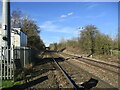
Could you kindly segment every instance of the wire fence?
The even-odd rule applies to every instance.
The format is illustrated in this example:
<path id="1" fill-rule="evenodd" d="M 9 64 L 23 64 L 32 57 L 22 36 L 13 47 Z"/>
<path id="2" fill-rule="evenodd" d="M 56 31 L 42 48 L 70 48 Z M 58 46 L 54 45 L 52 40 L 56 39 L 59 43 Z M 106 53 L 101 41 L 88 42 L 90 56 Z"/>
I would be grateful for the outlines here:
<path id="1" fill-rule="evenodd" d="M 8 60 L 8 49 L 3 47 L 2 47 L 0 51 L 0 76 L 1 80 L 5 79 L 4 80 L 8 79 L 12 79 L 13 77 L 13 71 L 14 67 L 13 69 L 14 61 L 14 60 L 10 58 L 10 60 Z M 11 51 L 11 50 L 10 49 L 10 51 Z"/>
<path id="2" fill-rule="evenodd" d="M 13 56 L 15 64 L 15 68 L 24 68 L 26 65 L 31 63 L 31 49 L 27 47 L 17 47 L 15 48 L 14 48 L 13 52 Z"/>
<path id="3" fill-rule="evenodd" d="M 0 78 L 1 82 L 3 80 L 10 80 L 14 79 L 14 70 L 22 68 L 24 68 L 26 65 L 31 63 L 31 49 L 27 47 L 19 47 L 11 48 L 10 51 L 11 55 L 10 56 L 10 60 L 6 59 L 8 58 L 7 54 L 8 56 L 8 49 L 6 48 L 2 48 L 4 47 L 0 48 Z"/>

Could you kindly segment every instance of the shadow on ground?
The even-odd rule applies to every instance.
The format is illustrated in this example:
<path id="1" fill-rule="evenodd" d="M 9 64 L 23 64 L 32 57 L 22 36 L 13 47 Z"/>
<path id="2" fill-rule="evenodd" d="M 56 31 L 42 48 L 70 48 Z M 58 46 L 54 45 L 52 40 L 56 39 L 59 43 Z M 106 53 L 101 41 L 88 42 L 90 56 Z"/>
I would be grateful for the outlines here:
<path id="1" fill-rule="evenodd" d="M 49 76 L 43 76 L 34 80 L 33 80 L 32 79 L 37 77 L 52 70 L 55 70 L 57 68 L 53 66 L 49 67 L 48 64 L 48 63 L 52 65 L 52 63 L 54 63 L 53 59 L 52 58 L 53 57 L 47 57 L 43 58 L 37 57 L 37 59 L 36 57 L 34 61 L 32 61 L 34 64 L 32 72 L 31 70 L 32 76 L 28 79 L 31 79 L 32 81 L 30 81 L 26 83 L 19 85 L 14 85 L 14 86 L 10 88 L 6 88 L 2 90 L 8 90 L 13 89 L 11 90 L 15 89 L 20 90 L 24 90 L 37 84 L 41 83 L 49 78 L 47 77 Z M 54 58 L 56 61 L 61 62 L 65 60 L 65 59 L 61 57 L 57 57 L 55 58 Z M 45 52 L 44 55 L 48 55 L 46 54 L 50 55 L 51 52 Z M 23 79 L 18 79 L 20 80 L 16 80 L 19 81 Z M 38 67 L 42 67 L 42 69 L 40 68 Z M 53 51 L 52 53 L 54 53 Z"/>
<path id="2" fill-rule="evenodd" d="M 16 85 L 10 88 L 2 89 L 3 90 L 11 90 L 9 89 L 13 90 L 15 89 L 16 90 L 24 90 L 35 85 L 44 81 L 48 79 L 48 77 L 47 76 L 43 76 L 43 77 L 37 79 L 24 84 L 20 85 Z"/>
<path id="3" fill-rule="evenodd" d="M 53 62 L 53 60 L 52 57 L 54 57 L 54 53 L 56 53 L 56 52 L 51 52 L 49 51 L 49 52 L 45 52 L 43 56 L 45 56 L 45 55 L 50 55 L 51 57 L 40 58 L 40 57 L 38 57 L 33 61 L 35 63 L 35 67 L 36 65 L 42 65 L 42 64 L 49 63 L 49 62 Z M 59 62 L 59 61 L 64 61 L 65 59 L 63 57 L 56 56 L 56 58 L 53 58 Z M 51 55 L 52 55 L 52 56 Z"/>

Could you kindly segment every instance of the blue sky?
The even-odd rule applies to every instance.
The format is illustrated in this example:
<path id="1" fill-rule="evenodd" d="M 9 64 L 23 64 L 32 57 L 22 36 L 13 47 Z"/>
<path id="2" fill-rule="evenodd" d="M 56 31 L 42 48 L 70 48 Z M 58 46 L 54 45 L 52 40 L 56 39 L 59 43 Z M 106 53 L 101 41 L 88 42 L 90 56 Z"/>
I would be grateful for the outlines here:
<path id="1" fill-rule="evenodd" d="M 118 3 L 116 2 L 73 2 L 50 2 L 22 2 L 14 3 L 12 1 L 11 6 L 11 10 L 17 9 L 18 8 L 25 13 L 27 13 L 32 18 L 37 21 L 37 25 L 41 27 L 41 32 L 40 34 L 41 38 L 47 46 L 48 44 L 55 42 L 59 42 L 61 38 L 70 39 L 78 36 L 78 27 L 82 27 L 86 25 L 91 24 L 95 25 L 101 33 L 104 33 L 109 35 L 113 38 L 114 38 L 118 31 Z M 1 8 L 1 3 L 0 6 Z M 0 11 L 1 13 L 1 9 Z"/>

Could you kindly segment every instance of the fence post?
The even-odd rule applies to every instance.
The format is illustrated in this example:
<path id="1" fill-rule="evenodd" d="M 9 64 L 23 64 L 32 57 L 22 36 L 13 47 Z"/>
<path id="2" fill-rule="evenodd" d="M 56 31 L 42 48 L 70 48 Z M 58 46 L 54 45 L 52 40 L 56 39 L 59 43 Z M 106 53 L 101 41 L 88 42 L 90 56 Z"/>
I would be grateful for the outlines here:
<path id="1" fill-rule="evenodd" d="M 0 90 L 2 89 L 2 48 L 0 48 Z"/>
<path id="2" fill-rule="evenodd" d="M 3 70 L 4 76 L 3 74 L 5 80 L 6 79 L 5 75 L 6 77 L 6 71 L 5 73 L 6 69 L 5 67 L 7 63 L 5 62 L 6 60 L 5 56 L 6 54 L 6 48 L 3 48 L 3 58 L 4 64 L 3 62 L 4 68 L 3 67 L 4 72 Z"/>
<path id="3" fill-rule="evenodd" d="M 15 58 L 17 58 L 16 54 L 17 52 L 16 53 L 17 49 L 19 50 L 19 48 L 18 48 L 13 47 L 13 72 L 12 70 L 13 76 L 13 81 L 15 81 L 15 68 L 16 70 L 15 62 Z"/>
<path id="4" fill-rule="evenodd" d="M 31 47 L 29 50 L 30 54 L 29 53 L 30 60 L 30 64 L 31 62 Z"/>
<path id="5" fill-rule="evenodd" d="M 7 68 L 7 79 L 9 79 L 9 70 L 10 66 L 9 65 L 10 61 L 7 56 L 7 65 L 6 64 Z M 8 46 L 6 50 L 7 51 L 7 55 L 8 55 L 8 50 L 9 52 L 8 48 L 9 50 Z"/>
<path id="6" fill-rule="evenodd" d="M 23 47 L 24 53 L 24 68 L 25 66 L 25 47 Z"/>
<path id="7" fill-rule="evenodd" d="M 12 75 L 13 79 L 14 82 L 14 75 L 15 65 L 14 54 L 14 46 L 12 51 L 13 53 L 12 52 L 13 56 L 13 60 L 11 61 L 13 61 L 12 65 L 13 63 L 12 68 L 13 66 L 12 73 L 13 77 Z"/>
<path id="8" fill-rule="evenodd" d="M 10 49 L 10 56 L 9 67 L 9 78 L 12 79 L 11 74 L 12 76 L 11 72 L 12 73 L 11 71 L 12 67 L 12 63 L 11 59 L 12 61 L 11 56 L 11 47 Z"/>

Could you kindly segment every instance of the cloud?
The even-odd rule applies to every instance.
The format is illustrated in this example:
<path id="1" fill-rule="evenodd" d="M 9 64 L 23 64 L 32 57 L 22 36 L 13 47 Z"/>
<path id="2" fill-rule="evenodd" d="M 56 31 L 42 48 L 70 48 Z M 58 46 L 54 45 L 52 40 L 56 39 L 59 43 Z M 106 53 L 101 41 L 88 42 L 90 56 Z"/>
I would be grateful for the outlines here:
<path id="1" fill-rule="evenodd" d="M 52 21 L 47 21 L 45 22 L 40 26 L 42 30 L 44 30 L 50 32 L 54 32 L 63 33 L 72 34 L 76 34 L 76 31 L 75 33 L 74 28 L 67 26 L 64 27 L 56 24 Z"/>
<path id="2" fill-rule="evenodd" d="M 41 24 L 40 27 L 43 33 L 49 33 L 49 35 L 45 36 L 44 34 L 41 38 L 43 37 L 47 37 L 42 39 L 43 40 L 44 40 L 46 46 L 49 46 L 50 43 L 58 42 L 62 39 L 60 38 L 71 39 L 73 37 L 77 36 L 78 34 L 78 30 L 75 30 L 77 29 L 70 26 L 63 26 L 59 24 L 56 24 L 57 21 L 45 21 L 47 22 L 43 22 L 42 26 Z M 53 35 L 54 34 L 50 35 L 52 33 L 53 33 L 55 34 Z M 47 38 L 48 37 L 50 38 Z"/>
<path id="3" fill-rule="evenodd" d="M 63 18 L 67 17 L 67 15 L 62 15 L 59 17 Z"/>
<path id="4" fill-rule="evenodd" d="M 64 14 L 59 17 L 64 18 L 65 18 L 74 14 L 73 12 L 65 14 Z"/>
<path id="5" fill-rule="evenodd" d="M 73 15 L 73 12 L 67 14 L 68 16 Z"/>
<path id="6" fill-rule="evenodd" d="M 97 6 L 99 5 L 97 4 L 90 4 L 92 5 L 88 5 L 87 8 L 87 9 L 91 9 L 96 7 Z"/>
<path id="7" fill-rule="evenodd" d="M 102 18 L 102 17 L 106 16 L 106 13 L 103 12 L 97 15 L 92 15 L 86 16 L 87 18 L 92 19 Z"/>

